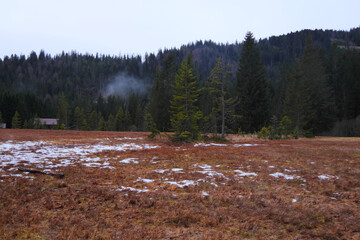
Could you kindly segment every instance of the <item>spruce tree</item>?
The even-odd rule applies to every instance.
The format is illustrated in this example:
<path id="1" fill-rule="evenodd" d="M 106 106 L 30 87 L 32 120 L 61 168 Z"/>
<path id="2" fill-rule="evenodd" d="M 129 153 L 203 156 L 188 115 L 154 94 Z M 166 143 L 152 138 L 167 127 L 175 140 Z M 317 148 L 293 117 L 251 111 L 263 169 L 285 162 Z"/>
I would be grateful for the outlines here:
<path id="1" fill-rule="evenodd" d="M 311 105 L 311 100 L 310 85 L 305 81 L 303 76 L 303 72 L 300 63 L 297 59 L 289 75 L 288 89 L 286 93 L 284 104 L 284 116 L 287 116 L 293 124 L 292 127 L 295 131 L 296 138 L 306 135 L 311 135 L 313 131 L 310 124 L 310 120 L 314 118 L 314 112 Z"/>
<path id="2" fill-rule="evenodd" d="M 12 128 L 15 129 L 20 129 L 21 127 L 21 120 L 20 115 L 18 111 L 16 111 L 12 119 Z"/>
<path id="3" fill-rule="evenodd" d="M 68 117 L 69 105 L 67 100 L 64 94 L 62 93 L 61 93 L 58 100 L 58 109 L 57 118 L 59 119 L 58 123 L 59 127 L 61 124 L 64 124 L 66 128 L 68 125 Z"/>
<path id="4" fill-rule="evenodd" d="M 173 98 L 172 87 L 171 87 L 174 82 L 176 71 L 176 63 L 174 54 L 169 54 L 164 61 L 162 69 L 158 68 L 156 71 L 155 79 L 153 85 L 150 96 L 150 100 L 148 108 L 148 112 L 151 114 L 154 121 L 158 129 L 162 131 L 167 131 L 171 129 L 170 120 L 170 100 Z"/>
<path id="5" fill-rule="evenodd" d="M 246 132 L 253 132 L 258 130 L 268 122 L 270 114 L 269 107 L 269 86 L 268 81 L 266 78 L 264 64 L 261 59 L 259 50 L 252 33 L 248 32 L 246 35 L 243 45 L 239 63 L 239 67 L 237 73 L 237 95 L 239 99 L 239 103 L 235 110 L 235 114 L 241 116 L 238 126 L 240 128 Z"/>
<path id="6" fill-rule="evenodd" d="M 210 126 L 209 128 L 211 132 L 217 134 L 219 129 L 223 138 L 225 137 L 225 110 L 226 105 L 231 99 L 225 100 L 226 93 L 225 88 L 225 79 L 228 72 L 226 72 L 222 62 L 222 58 L 218 58 L 215 67 L 211 71 L 211 73 L 207 82 L 206 87 L 208 95 L 208 104 L 210 107 L 211 111 L 207 119 Z"/>
<path id="7" fill-rule="evenodd" d="M 125 119 L 125 115 L 122 107 L 120 107 L 115 117 L 115 131 L 124 131 Z"/>
<path id="8" fill-rule="evenodd" d="M 193 72 L 191 65 L 190 58 L 186 58 L 183 62 L 175 77 L 175 82 L 173 86 L 173 98 L 171 101 L 171 123 L 173 128 L 175 132 L 175 139 L 179 141 L 190 141 L 198 139 L 200 135 L 199 128 L 199 122 L 201 118 L 202 120 L 202 115 L 197 105 L 198 98 L 199 94 L 199 90 L 197 86 L 196 77 Z"/>
<path id="9" fill-rule="evenodd" d="M 303 76 L 305 83 L 309 85 L 310 89 L 311 107 L 314 113 L 313 117 L 309 121 L 314 134 L 323 132 L 330 129 L 334 120 L 334 114 L 335 104 L 329 87 L 327 83 L 328 79 L 326 72 L 325 73 L 324 63 L 321 58 L 319 51 L 315 47 L 311 35 L 307 37 L 306 42 L 300 61 L 301 67 L 303 72 Z"/>
<path id="10" fill-rule="evenodd" d="M 335 106 L 331 94 L 330 89 L 327 85 L 327 78 L 323 64 L 318 52 L 315 48 L 312 41 L 311 36 L 306 39 L 306 45 L 303 51 L 301 58 L 295 62 L 289 76 L 288 91 L 287 89 L 284 105 L 284 116 L 288 116 L 292 123 L 296 131 L 297 137 L 302 136 L 310 137 L 327 130 L 329 130 L 334 119 L 334 110 Z"/>

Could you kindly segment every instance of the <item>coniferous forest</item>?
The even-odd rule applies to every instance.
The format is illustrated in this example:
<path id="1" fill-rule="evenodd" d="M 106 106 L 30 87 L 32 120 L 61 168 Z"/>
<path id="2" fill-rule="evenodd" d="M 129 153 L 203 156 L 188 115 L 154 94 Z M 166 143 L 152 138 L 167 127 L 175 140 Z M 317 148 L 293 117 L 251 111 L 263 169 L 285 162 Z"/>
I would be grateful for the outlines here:
<path id="1" fill-rule="evenodd" d="M 7 128 L 45 128 L 39 121 L 40 118 L 58 118 L 58 129 L 114 131 L 148 131 L 155 132 L 174 131 L 176 139 L 183 141 L 198 139 L 201 133 L 212 133 L 222 135 L 229 133 L 256 133 L 263 138 L 300 137 L 311 137 L 317 135 L 344 136 L 360 136 L 360 28 L 355 28 L 348 31 L 318 30 L 306 30 L 257 40 L 251 32 L 247 33 L 242 43 L 220 44 L 209 41 L 200 41 L 183 46 L 178 49 L 166 49 L 143 56 L 114 56 L 82 54 L 74 52 L 51 56 L 43 51 L 39 53 L 31 52 L 29 56 L 19 55 L 5 56 L 0 62 L 0 122 L 6 123 Z"/>

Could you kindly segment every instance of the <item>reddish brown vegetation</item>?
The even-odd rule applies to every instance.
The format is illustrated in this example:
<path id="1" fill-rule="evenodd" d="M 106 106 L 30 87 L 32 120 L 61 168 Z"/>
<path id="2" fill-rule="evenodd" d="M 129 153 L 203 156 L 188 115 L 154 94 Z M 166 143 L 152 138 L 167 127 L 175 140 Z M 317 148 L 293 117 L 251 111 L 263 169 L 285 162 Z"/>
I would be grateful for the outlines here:
<path id="1" fill-rule="evenodd" d="M 41 140 L 58 144 L 95 144 L 107 138 L 116 145 L 114 139 L 124 137 L 142 137 L 128 142 L 147 143 L 160 146 L 160 148 L 125 152 L 109 151 L 94 154 L 102 159 L 106 155 L 115 169 L 103 169 L 84 166 L 80 164 L 54 169 L 65 174 L 65 179 L 60 179 L 46 175 L 35 175 L 33 180 L 16 177 L 0 177 L 0 239 L 77 239 L 81 238 L 100 239 L 240 239 L 244 238 L 265 239 L 360 239 L 360 139 L 323 138 L 274 141 L 262 141 L 254 139 L 235 138 L 225 146 L 200 146 L 195 148 L 193 144 L 179 145 L 172 144 L 165 138 L 148 140 L 143 133 L 51 131 L 33 130 L 0 130 L 0 143 L 10 140 L 25 141 L 34 141 Z M 166 182 L 168 181 L 180 182 L 184 180 L 193 180 L 197 184 L 182 188 Z M 207 165 L 218 174 L 212 177 L 201 172 L 201 168 L 194 164 Z M 149 190 L 148 192 L 116 191 L 123 186 Z M 296 176 L 292 179 L 278 178 L 268 175 L 276 172 Z M 123 164 L 118 161 L 127 158 L 139 158 L 139 164 Z M 257 174 L 257 176 L 240 177 L 234 170 Z M 257 146 L 235 147 L 233 145 L 242 143 L 261 144 Z M 139 178 L 155 180 L 151 182 L 139 181 Z M 163 173 L 154 172 L 154 170 L 170 170 Z M 170 171 L 175 168 L 182 168 L 180 172 Z M 323 175 L 329 178 L 323 180 L 318 177 Z"/>

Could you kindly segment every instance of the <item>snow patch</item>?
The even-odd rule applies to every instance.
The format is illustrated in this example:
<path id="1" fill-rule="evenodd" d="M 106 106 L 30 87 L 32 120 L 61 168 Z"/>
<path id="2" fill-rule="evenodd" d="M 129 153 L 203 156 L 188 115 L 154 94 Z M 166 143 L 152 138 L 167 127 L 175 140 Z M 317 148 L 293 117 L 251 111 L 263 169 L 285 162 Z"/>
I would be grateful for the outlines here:
<path id="1" fill-rule="evenodd" d="M 130 187 L 126 187 L 122 186 L 119 188 L 115 190 L 118 191 L 131 191 L 141 193 L 150 191 L 147 189 L 137 189 Z"/>
<path id="2" fill-rule="evenodd" d="M 227 144 L 223 144 L 211 143 L 205 144 L 207 143 L 198 143 L 193 145 L 195 146 L 193 147 L 201 147 L 216 146 L 223 147 L 227 146 Z"/>
<path id="3" fill-rule="evenodd" d="M 184 169 L 180 168 L 174 168 L 172 169 L 171 170 L 171 171 L 176 172 L 180 172 Z"/>
<path id="4" fill-rule="evenodd" d="M 202 196 L 205 197 L 209 196 L 209 193 L 205 192 L 202 192 Z"/>
<path id="5" fill-rule="evenodd" d="M 269 175 L 276 178 L 283 177 L 284 179 L 291 180 L 292 180 L 296 178 L 300 178 L 299 176 L 289 175 L 278 172 L 274 173 Z"/>
<path id="6" fill-rule="evenodd" d="M 197 182 L 196 182 L 192 180 L 184 180 L 179 182 L 171 181 L 166 181 L 163 183 L 167 183 L 171 185 L 175 185 L 181 188 L 183 188 L 187 187 L 191 185 L 197 185 Z"/>
<path id="7" fill-rule="evenodd" d="M 237 175 L 238 176 L 242 177 L 255 176 L 259 176 L 255 173 L 250 173 L 244 172 L 240 170 L 234 170 L 234 172 L 239 173 L 241 174 Z"/>
<path id="8" fill-rule="evenodd" d="M 140 163 L 136 160 L 138 160 L 138 158 L 128 158 L 121 160 L 120 163 L 128 164 L 132 163 L 136 164 Z"/>
<path id="9" fill-rule="evenodd" d="M 254 146 L 258 146 L 261 144 L 234 144 L 233 147 L 249 147 Z"/>
<path id="10" fill-rule="evenodd" d="M 334 178 L 338 179 L 340 178 L 336 176 L 326 175 L 320 175 L 317 177 L 321 180 L 328 180 Z"/>
<path id="11" fill-rule="evenodd" d="M 137 180 L 139 182 L 150 183 L 155 181 L 156 180 L 148 179 L 143 179 L 139 177 Z"/>

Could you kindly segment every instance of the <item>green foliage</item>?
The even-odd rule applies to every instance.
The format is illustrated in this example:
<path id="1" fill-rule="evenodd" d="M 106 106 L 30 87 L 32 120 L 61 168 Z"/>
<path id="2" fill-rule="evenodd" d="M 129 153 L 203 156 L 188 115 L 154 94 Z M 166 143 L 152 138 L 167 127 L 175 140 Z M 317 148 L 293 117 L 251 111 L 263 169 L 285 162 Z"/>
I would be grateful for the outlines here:
<path id="1" fill-rule="evenodd" d="M 259 139 L 270 139 L 273 134 L 273 130 L 272 126 L 268 126 L 270 127 L 262 127 L 260 131 L 259 131 L 257 135 Z"/>
<path id="2" fill-rule="evenodd" d="M 21 120 L 20 115 L 18 111 L 16 111 L 12 119 L 12 128 L 15 129 L 20 129 L 21 127 Z"/>
<path id="3" fill-rule="evenodd" d="M 334 103 L 330 93 L 330 91 L 326 83 L 326 76 L 324 68 L 320 58 L 313 45 L 311 38 L 308 38 L 306 47 L 304 49 L 303 54 L 300 60 L 295 62 L 289 76 L 289 82 L 284 103 L 284 115 L 288 116 L 293 125 L 292 129 L 297 129 L 295 132 L 297 139 L 299 136 L 312 137 L 315 133 L 319 133 L 329 129 L 333 120 L 333 110 Z"/>
<path id="4" fill-rule="evenodd" d="M 82 122 L 84 118 L 84 115 L 83 110 L 79 109 L 81 108 L 77 106 L 76 107 L 74 111 L 74 122 L 75 130 L 79 130 L 81 126 Z"/>
<path id="5" fill-rule="evenodd" d="M 280 125 L 280 130 L 281 136 L 285 138 L 285 139 L 289 138 L 289 136 L 295 131 L 292 128 L 292 123 L 288 116 L 285 115 L 281 120 Z"/>
<path id="6" fill-rule="evenodd" d="M 123 109 L 124 108 L 120 107 L 115 117 L 115 131 L 123 131 L 125 126 L 125 113 L 124 115 Z"/>
<path id="7" fill-rule="evenodd" d="M 68 125 L 68 118 L 69 104 L 67 100 L 65 95 L 62 93 L 61 93 L 58 100 L 58 109 L 57 118 L 59 119 L 58 123 L 60 127 L 62 123 L 65 125 L 66 128 Z"/>
<path id="8" fill-rule="evenodd" d="M 147 113 L 146 116 L 146 128 L 152 133 L 148 135 L 149 138 L 153 138 L 160 134 L 160 132 L 156 127 L 156 125 L 150 113 Z"/>
<path id="9" fill-rule="evenodd" d="M 208 126 L 208 128 L 212 133 L 217 134 L 219 130 L 223 139 L 225 135 L 226 107 L 231 101 L 231 99 L 225 99 L 226 95 L 225 86 L 225 78 L 230 75 L 229 71 L 225 71 L 221 58 L 218 58 L 215 67 L 211 71 L 210 75 L 207 82 L 206 81 L 207 100 L 206 104 L 209 111 L 206 118 L 206 122 Z"/>
<path id="10" fill-rule="evenodd" d="M 106 122 L 102 116 L 101 115 L 99 122 L 99 126 L 98 130 L 102 131 L 106 131 L 107 129 Z"/>
<path id="11" fill-rule="evenodd" d="M 236 129 L 240 127 L 246 132 L 253 132 L 258 130 L 263 126 L 264 126 L 269 119 L 270 108 L 269 107 L 269 84 L 266 78 L 264 63 L 262 62 L 259 49 L 251 32 L 247 32 L 241 53 L 237 75 L 237 91 L 236 93 L 240 101 L 234 114 L 243 116 L 237 126 Z"/>
<path id="12" fill-rule="evenodd" d="M 3 123 L 2 114 L 0 111 L 0 123 Z"/>
<path id="13" fill-rule="evenodd" d="M 111 113 L 108 118 L 107 125 L 107 130 L 110 131 L 115 131 L 116 129 L 116 122 L 114 117 Z"/>
<path id="14" fill-rule="evenodd" d="M 296 137 L 296 131 L 298 130 L 293 130 L 292 127 L 292 123 L 290 119 L 286 116 L 284 116 L 280 122 L 280 124 L 277 120 L 276 116 L 273 116 L 271 120 L 271 125 L 267 127 L 264 126 L 258 133 L 258 138 L 263 139 L 268 139 L 272 140 L 277 139 L 288 139 L 292 136 Z"/>
<path id="15" fill-rule="evenodd" d="M 196 77 L 193 72 L 190 61 L 188 58 L 182 64 L 176 75 L 175 82 L 173 86 L 173 98 L 171 101 L 171 123 L 173 128 L 175 132 L 174 139 L 177 141 L 187 142 L 199 139 L 200 134 L 199 127 L 199 122 L 202 118 L 202 114 L 199 110 L 197 105 L 199 93 L 199 89 L 197 87 Z"/>
<path id="16" fill-rule="evenodd" d="M 80 129 L 82 131 L 89 131 L 90 129 L 90 128 L 86 119 L 83 119 L 81 124 Z"/>
<path id="17" fill-rule="evenodd" d="M 90 130 L 98 130 L 99 124 L 99 118 L 98 113 L 94 110 L 93 110 L 90 115 L 89 117 L 88 124 Z"/>
<path id="18" fill-rule="evenodd" d="M 65 124 L 63 123 L 61 123 L 59 127 L 59 130 L 65 130 L 66 128 Z"/>
<path id="19" fill-rule="evenodd" d="M 172 88 L 171 86 L 174 82 L 176 71 L 177 66 L 174 54 L 170 54 L 165 58 L 162 69 L 158 68 L 156 72 L 154 81 L 150 96 L 149 106 L 148 107 L 149 112 L 153 118 L 156 125 L 159 129 L 163 131 L 167 131 L 171 129 L 170 122 L 170 101 L 173 95 Z"/>

